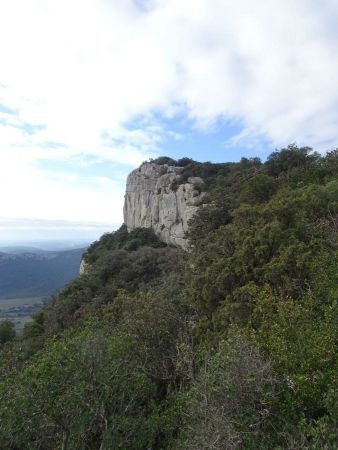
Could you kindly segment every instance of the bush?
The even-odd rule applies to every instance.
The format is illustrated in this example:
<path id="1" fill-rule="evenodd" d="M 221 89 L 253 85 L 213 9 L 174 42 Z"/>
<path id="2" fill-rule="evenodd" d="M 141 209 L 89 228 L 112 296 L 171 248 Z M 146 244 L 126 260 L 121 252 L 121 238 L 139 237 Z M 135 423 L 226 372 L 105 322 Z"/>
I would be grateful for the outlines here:
<path id="1" fill-rule="evenodd" d="M 14 323 L 9 320 L 5 320 L 1 322 L 0 323 L 0 344 L 4 344 L 11 341 L 15 338 L 16 334 Z"/>
<path id="2" fill-rule="evenodd" d="M 205 356 L 198 376 L 189 393 L 190 407 L 186 414 L 185 428 L 181 434 L 178 448 L 190 450 L 211 449 L 217 450 L 247 448 L 261 448 L 257 443 L 257 436 L 273 412 L 273 405 L 277 396 L 277 381 L 269 362 L 264 360 L 255 349 L 251 346 L 239 335 L 235 334 L 226 341 L 221 341 L 215 355 Z M 256 446 L 251 445 L 256 441 Z"/>

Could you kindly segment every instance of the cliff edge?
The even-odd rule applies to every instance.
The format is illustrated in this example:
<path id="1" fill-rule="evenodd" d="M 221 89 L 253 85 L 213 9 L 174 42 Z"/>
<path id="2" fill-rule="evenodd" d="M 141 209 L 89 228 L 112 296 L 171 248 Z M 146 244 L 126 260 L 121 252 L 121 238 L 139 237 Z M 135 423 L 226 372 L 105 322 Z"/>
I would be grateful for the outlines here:
<path id="1" fill-rule="evenodd" d="M 186 233 L 188 229 L 188 222 L 196 213 L 203 203 L 203 199 L 206 194 L 202 190 L 205 181 L 198 177 L 190 177 L 182 182 L 182 175 L 183 167 L 171 166 L 167 164 L 160 165 L 153 162 L 145 162 L 140 167 L 129 174 L 127 181 L 124 208 L 124 222 L 129 231 L 139 227 L 153 229 L 155 233 L 163 242 L 186 249 L 187 245 Z"/>

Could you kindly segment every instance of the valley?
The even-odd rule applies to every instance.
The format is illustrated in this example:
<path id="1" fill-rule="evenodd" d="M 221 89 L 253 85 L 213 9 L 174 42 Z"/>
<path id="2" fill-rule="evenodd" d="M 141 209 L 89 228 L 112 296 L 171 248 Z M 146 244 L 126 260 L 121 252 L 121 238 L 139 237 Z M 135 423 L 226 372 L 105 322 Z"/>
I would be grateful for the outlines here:
<path id="1" fill-rule="evenodd" d="M 48 300 L 48 298 L 42 297 L 30 297 L 26 298 L 20 298 L 0 299 L 0 322 L 4 320 L 10 320 L 14 323 L 16 331 L 20 331 L 24 328 L 25 324 L 32 320 L 32 316 L 39 311 L 42 307 Z"/>
<path id="2" fill-rule="evenodd" d="M 0 322 L 4 320 L 11 320 L 14 324 L 17 331 L 22 330 L 27 322 L 48 302 L 52 295 L 56 294 L 61 288 L 78 276 L 81 259 L 86 248 L 59 249 L 57 245 L 53 247 L 45 245 L 36 246 L 9 246 L 0 248 Z"/>

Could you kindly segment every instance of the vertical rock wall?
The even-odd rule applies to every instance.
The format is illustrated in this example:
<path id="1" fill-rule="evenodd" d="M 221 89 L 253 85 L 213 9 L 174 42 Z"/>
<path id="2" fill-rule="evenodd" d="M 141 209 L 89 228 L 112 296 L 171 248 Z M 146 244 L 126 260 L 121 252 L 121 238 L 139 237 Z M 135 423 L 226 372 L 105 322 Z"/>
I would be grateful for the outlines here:
<path id="1" fill-rule="evenodd" d="M 137 227 L 152 228 L 157 236 L 166 243 L 186 249 L 188 244 L 185 235 L 188 228 L 188 222 L 201 206 L 205 193 L 199 191 L 204 183 L 202 179 L 197 177 L 191 177 L 184 183 L 180 184 L 180 175 L 184 168 L 157 164 L 150 162 L 142 164 L 139 168 L 130 173 L 127 180 L 124 208 L 124 220 L 129 232 Z"/>

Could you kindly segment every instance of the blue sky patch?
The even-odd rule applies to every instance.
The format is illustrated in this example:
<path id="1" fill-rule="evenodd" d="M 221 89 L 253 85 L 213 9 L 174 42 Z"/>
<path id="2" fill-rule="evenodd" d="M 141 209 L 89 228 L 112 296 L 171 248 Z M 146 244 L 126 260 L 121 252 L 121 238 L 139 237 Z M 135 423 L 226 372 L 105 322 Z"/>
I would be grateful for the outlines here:
<path id="1" fill-rule="evenodd" d="M 0 104 L 0 113 L 12 114 L 16 114 L 17 112 L 14 110 L 1 103 Z"/>

